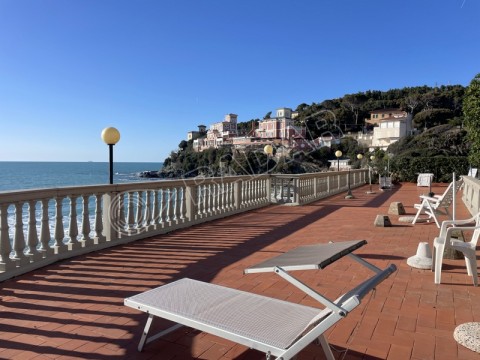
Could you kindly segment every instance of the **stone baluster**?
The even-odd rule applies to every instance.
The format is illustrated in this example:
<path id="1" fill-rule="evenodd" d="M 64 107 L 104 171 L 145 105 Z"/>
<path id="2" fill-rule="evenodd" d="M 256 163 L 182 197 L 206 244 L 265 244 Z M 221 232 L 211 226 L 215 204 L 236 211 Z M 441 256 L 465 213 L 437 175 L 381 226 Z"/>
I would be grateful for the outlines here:
<path id="1" fill-rule="evenodd" d="M 196 207 L 198 212 L 198 216 L 200 217 L 202 213 L 202 203 L 201 205 L 202 199 L 202 190 L 201 185 L 197 185 L 199 186 L 196 186 L 196 193 L 195 191 L 196 199 L 195 197 Z"/>
<path id="2" fill-rule="evenodd" d="M 158 190 L 154 190 L 153 193 L 153 217 L 152 222 L 155 226 L 156 225 L 159 223 L 159 211 L 160 207 L 159 200 L 159 195 Z"/>
<path id="3" fill-rule="evenodd" d="M 194 222 L 198 217 L 198 200 L 197 187 L 193 184 L 194 185 L 187 186 L 185 190 L 184 196 L 186 204 L 186 220 L 189 222 Z"/>
<path id="4" fill-rule="evenodd" d="M 28 202 L 29 206 L 29 212 L 28 231 L 27 244 L 28 248 L 28 252 L 26 255 L 29 259 L 30 263 L 38 260 L 42 257 L 41 256 L 37 249 L 39 242 L 36 223 L 37 223 L 36 216 L 36 206 L 37 200 L 31 200 Z"/>
<path id="5" fill-rule="evenodd" d="M 144 219 L 144 225 L 147 229 L 148 232 L 148 228 L 151 224 L 152 211 L 151 210 L 151 191 L 148 191 L 148 189 L 145 193 L 145 200 Z"/>
<path id="6" fill-rule="evenodd" d="M 264 199 L 265 185 L 265 181 L 262 179 L 258 179 L 257 182 L 257 202 L 262 203 L 263 203 Z"/>
<path id="7" fill-rule="evenodd" d="M 211 185 L 211 199 L 212 205 L 211 203 L 212 209 L 212 213 L 216 214 L 218 211 L 218 195 L 217 197 L 218 191 L 218 186 L 219 186 L 216 182 Z"/>
<path id="8" fill-rule="evenodd" d="M 162 196 L 163 210 L 163 218 L 165 223 L 167 224 L 171 221 L 170 216 L 170 209 L 171 205 L 170 201 L 171 199 L 170 189 L 163 189 L 162 193 L 163 197 Z"/>
<path id="9" fill-rule="evenodd" d="M 143 191 L 138 191 L 137 194 L 137 204 L 136 219 L 135 221 L 136 225 L 136 229 L 139 230 L 142 228 L 144 220 L 143 217 Z"/>
<path id="10" fill-rule="evenodd" d="M 180 189 L 181 188 L 177 187 L 175 189 L 175 219 L 176 223 L 180 223 L 180 200 L 181 202 L 180 195 Z"/>
<path id="11" fill-rule="evenodd" d="M 132 230 L 134 227 L 135 218 L 134 213 L 134 193 L 132 192 L 128 192 L 127 213 L 127 228 L 128 230 Z"/>
<path id="12" fill-rule="evenodd" d="M 77 197 L 75 196 L 70 196 L 70 208 L 69 231 L 69 240 L 67 243 L 68 249 L 69 251 L 77 249 L 81 247 L 81 245 L 78 241 L 77 238 L 78 234 L 77 211 L 76 207 L 77 205 Z"/>
<path id="13" fill-rule="evenodd" d="M 56 207 L 55 216 L 54 241 L 55 239 L 54 248 L 55 254 L 63 253 L 68 249 L 67 245 L 63 242 L 65 237 L 63 221 L 63 197 L 56 197 L 55 200 Z"/>
<path id="14" fill-rule="evenodd" d="M 49 199 L 41 199 L 42 207 L 41 227 L 40 240 L 40 245 L 39 252 L 42 254 L 43 258 L 49 257 L 54 251 L 52 247 L 50 247 L 51 236 L 49 222 Z"/>
<path id="15" fill-rule="evenodd" d="M 180 209 L 180 217 L 183 223 L 184 221 L 185 223 L 186 215 L 186 199 L 185 192 L 186 194 L 185 187 L 183 187 L 181 188 Z"/>
<path id="16" fill-rule="evenodd" d="M 90 224 L 89 207 L 89 195 L 82 195 L 82 236 L 81 240 L 82 244 L 84 247 L 88 247 L 89 245 L 93 244 L 93 240 L 90 236 L 91 228 Z"/>
<path id="17" fill-rule="evenodd" d="M 163 228 L 165 225 L 167 214 L 166 196 L 166 192 L 165 189 L 161 189 L 159 195 L 159 223 Z"/>
<path id="18" fill-rule="evenodd" d="M 220 210 L 223 212 L 224 212 L 228 211 L 229 205 L 229 199 L 228 188 L 228 184 L 224 183 L 223 182 L 220 186 L 221 188 L 221 192 L 220 196 L 221 206 Z"/>
<path id="19" fill-rule="evenodd" d="M 229 196 L 228 191 L 229 191 L 227 183 L 223 183 L 219 185 L 220 191 L 220 201 L 221 205 L 220 209 L 222 212 L 226 212 L 228 210 L 229 206 Z"/>
<path id="20" fill-rule="evenodd" d="M 174 189 L 172 188 L 170 189 L 168 189 L 168 220 L 171 225 L 174 221 L 175 203 L 174 204 L 175 198 Z"/>
<path id="21" fill-rule="evenodd" d="M 95 194 L 95 223 L 94 230 L 95 234 L 94 239 L 93 238 L 95 244 L 101 244 L 106 242 L 106 239 L 103 233 L 102 208 L 101 205 L 102 194 Z"/>
<path id="22" fill-rule="evenodd" d="M 217 212 L 221 212 L 222 211 L 223 201 L 223 181 L 222 183 L 216 184 L 216 210 Z"/>
<path id="23" fill-rule="evenodd" d="M 124 235 L 124 231 L 126 227 L 125 208 L 125 193 L 123 192 L 118 194 L 117 195 L 116 199 L 117 203 L 117 215 L 118 213 L 117 222 L 117 229 L 120 235 Z"/>
<path id="24" fill-rule="evenodd" d="M 252 178 L 248 181 L 249 185 L 249 205 L 251 205 L 255 203 L 255 180 L 252 179 Z"/>
<path id="25" fill-rule="evenodd" d="M 16 202 L 15 205 L 15 230 L 13 242 L 13 256 L 16 261 L 18 266 L 22 266 L 28 262 L 28 258 L 25 257 L 24 251 L 26 246 L 23 228 L 23 204 Z"/>
<path id="26" fill-rule="evenodd" d="M 15 268 L 16 264 L 11 260 L 10 256 L 12 249 L 9 235 L 8 216 L 8 204 L 2 203 L 0 206 L 0 271 L 7 271 Z"/>
<path id="27" fill-rule="evenodd" d="M 206 212 L 207 214 L 211 214 L 213 211 L 212 191 L 211 184 L 207 184 L 209 185 L 205 185 L 206 203 Z"/>

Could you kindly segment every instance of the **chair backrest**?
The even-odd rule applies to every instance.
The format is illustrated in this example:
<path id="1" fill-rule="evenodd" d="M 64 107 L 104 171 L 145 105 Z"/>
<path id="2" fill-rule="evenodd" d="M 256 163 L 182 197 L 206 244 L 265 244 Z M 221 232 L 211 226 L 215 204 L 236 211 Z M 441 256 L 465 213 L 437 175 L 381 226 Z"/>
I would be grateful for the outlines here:
<path id="1" fill-rule="evenodd" d="M 457 193 L 463 184 L 463 177 L 459 180 L 455 181 L 455 189 L 453 189 L 453 182 L 451 182 L 445 191 L 438 199 L 437 203 L 435 204 L 435 208 L 444 207 L 442 208 L 447 208 L 452 204 L 454 196 L 453 197 L 454 193 Z"/>

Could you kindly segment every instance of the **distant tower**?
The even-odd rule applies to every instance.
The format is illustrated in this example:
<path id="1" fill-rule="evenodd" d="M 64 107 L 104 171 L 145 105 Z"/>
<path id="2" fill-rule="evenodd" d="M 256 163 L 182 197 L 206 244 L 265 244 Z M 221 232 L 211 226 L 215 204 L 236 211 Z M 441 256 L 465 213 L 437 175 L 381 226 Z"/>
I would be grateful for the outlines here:
<path id="1" fill-rule="evenodd" d="M 204 125 L 198 125 L 198 131 L 201 135 L 202 134 L 206 133 L 206 126 Z"/>
<path id="2" fill-rule="evenodd" d="M 284 118 L 291 119 L 292 115 L 292 109 L 288 108 L 280 108 L 276 110 L 276 117 L 279 118 Z"/>
<path id="3" fill-rule="evenodd" d="M 227 122 L 235 123 L 235 124 L 237 123 L 237 119 L 238 115 L 234 114 L 229 114 L 225 115 L 224 121 Z"/>

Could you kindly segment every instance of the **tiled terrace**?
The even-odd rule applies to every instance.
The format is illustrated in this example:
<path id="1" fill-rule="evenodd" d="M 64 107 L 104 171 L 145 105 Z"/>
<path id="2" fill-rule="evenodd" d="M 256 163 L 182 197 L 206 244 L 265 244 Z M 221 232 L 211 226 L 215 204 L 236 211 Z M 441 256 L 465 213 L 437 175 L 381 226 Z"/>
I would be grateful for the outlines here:
<path id="1" fill-rule="evenodd" d="M 275 274 L 242 274 L 246 267 L 302 244 L 324 243 L 333 240 L 366 239 L 369 244 L 355 252 L 383 269 L 390 263 L 395 263 L 399 270 L 380 285 L 372 297 L 367 296 L 359 307 L 328 332 L 328 339 L 335 348 L 336 359 L 478 359 L 478 354 L 457 345 L 452 336 L 454 328 L 461 323 L 480 320 L 479 288 L 475 288 L 466 273 L 463 260 L 447 260 L 440 285 L 433 284 L 433 272 L 408 267 L 406 259 L 415 254 L 419 241 L 431 241 L 438 232 L 434 223 L 411 225 L 398 222 L 398 216 L 389 215 L 394 227 L 385 228 L 373 227 L 376 214 L 387 214 L 389 203 L 401 200 L 408 214 L 413 215 L 413 205 L 427 188 L 418 188 L 413 184 L 405 184 L 390 191 L 367 196 L 365 187 L 353 190 L 356 199 L 346 200 L 341 195 L 301 207 L 273 206 L 61 262 L 2 283 L 0 293 L 0 359 L 245 359 L 265 359 L 262 354 L 213 336 L 188 329 L 180 329 L 166 338 L 147 345 L 142 353 L 137 352 L 137 346 L 147 315 L 122 305 L 124 298 L 183 277 L 188 277 L 305 304 L 316 306 L 315 302 Z M 368 274 L 365 268 L 345 257 L 322 271 L 295 272 L 302 280 L 333 299 Z M 300 354 L 299 359 L 325 359 L 321 348 L 311 345 Z M 467 217 L 467 211 L 458 200 L 458 217 Z M 440 194 L 445 187 L 440 185 L 433 189 Z"/>

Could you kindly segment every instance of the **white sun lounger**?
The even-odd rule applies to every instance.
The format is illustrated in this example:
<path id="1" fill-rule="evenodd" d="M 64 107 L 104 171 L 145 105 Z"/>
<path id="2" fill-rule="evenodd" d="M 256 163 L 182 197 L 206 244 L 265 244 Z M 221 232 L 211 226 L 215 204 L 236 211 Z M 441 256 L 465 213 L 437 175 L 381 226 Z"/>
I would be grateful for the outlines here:
<path id="1" fill-rule="evenodd" d="M 396 270 L 394 264 L 382 270 L 349 253 L 367 242 L 362 240 L 339 243 L 318 245 L 297 248 L 293 251 L 246 270 L 246 273 L 273 271 L 304 291 L 326 307 L 322 309 L 311 307 L 185 278 L 125 299 L 125 305 L 145 312 L 149 314 L 138 348 L 142 350 L 145 344 L 155 340 L 182 326 L 188 326 L 224 338 L 265 353 L 268 360 L 271 355 L 283 360 L 290 359 L 312 342 L 318 340 L 329 360 L 334 360 L 333 355 L 323 333 L 359 305 L 362 298 L 378 284 Z M 348 254 L 375 272 L 373 276 L 334 301 L 329 300 L 290 275 L 286 270 L 315 269 L 323 268 L 332 262 Z M 155 335 L 147 336 L 154 317 L 165 318 L 178 324 Z M 271 264 L 284 262 L 286 269 Z"/>

